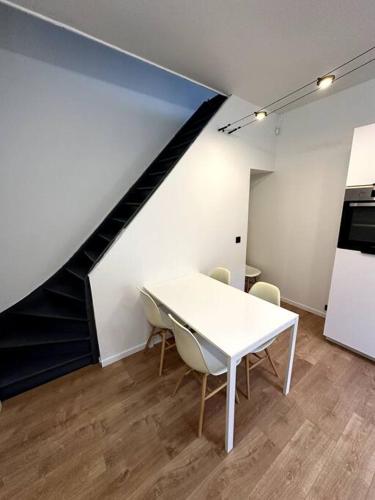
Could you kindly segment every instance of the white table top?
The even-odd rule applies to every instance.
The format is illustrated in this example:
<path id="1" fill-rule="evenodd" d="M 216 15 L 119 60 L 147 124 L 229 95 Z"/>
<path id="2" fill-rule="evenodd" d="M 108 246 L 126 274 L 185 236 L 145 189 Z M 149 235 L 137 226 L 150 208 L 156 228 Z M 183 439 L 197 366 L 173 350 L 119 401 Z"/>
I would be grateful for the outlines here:
<path id="1" fill-rule="evenodd" d="M 297 314 L 250 295 L 236 288 L 229 286 L 200 273 L 196 273 L 172 280 L 156 284 L 146 284 L 145 289 L 158 301 L 210 342 L 222 351 L 226 355 L 230 357 L 242 356 L 267 341 L 294 324 L 298 316 Z"/>

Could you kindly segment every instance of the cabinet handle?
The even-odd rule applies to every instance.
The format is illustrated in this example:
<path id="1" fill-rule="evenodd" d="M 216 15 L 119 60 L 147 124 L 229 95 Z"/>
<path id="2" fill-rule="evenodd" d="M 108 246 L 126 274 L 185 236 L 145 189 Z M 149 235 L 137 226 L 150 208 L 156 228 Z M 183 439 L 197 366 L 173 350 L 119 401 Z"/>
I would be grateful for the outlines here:
<path id="1" fill-rule="evenodd" d="M 348 205 L 351 207 L 375 207 L 375 202 L 362 202 L 364 203 L 358 202 L 353 202 Z"/>

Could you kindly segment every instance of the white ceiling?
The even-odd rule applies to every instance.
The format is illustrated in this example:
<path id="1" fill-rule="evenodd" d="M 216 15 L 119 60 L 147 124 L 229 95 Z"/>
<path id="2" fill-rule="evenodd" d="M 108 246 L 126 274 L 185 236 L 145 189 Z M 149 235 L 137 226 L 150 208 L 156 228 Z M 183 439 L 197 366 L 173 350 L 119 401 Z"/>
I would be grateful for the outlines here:
<path id="1" fill-rule="evenodd" d="M 25 7 L 183 75 L 227 94 L 233 93 L 260 106 L 276 99 L 351 58 L 375 44 L 375 0 L 132 0 L 16 0 L 12 3 Z M 327 92 L 332 92 L 375 77 L 375 62 L 341 80 Z M 361 62 L 375 56 L 375 51 L 357 62 Z M 326 95 L 327 91 L 320 91 L 317 96 Z"/>

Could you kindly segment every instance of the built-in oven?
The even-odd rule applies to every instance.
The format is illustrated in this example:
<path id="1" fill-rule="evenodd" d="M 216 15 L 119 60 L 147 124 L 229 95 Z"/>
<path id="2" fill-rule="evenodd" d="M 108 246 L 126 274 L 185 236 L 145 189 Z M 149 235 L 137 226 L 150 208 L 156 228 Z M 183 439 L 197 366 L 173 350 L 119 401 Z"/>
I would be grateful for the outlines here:
<path id="1" fill-rule="evenodd" d="M 346 189 L 345 197 L 339 235 L 338 247 L 345 249 L 358 250 L 364 253 L 370 253 L 375 254 L 375 183 L 374 185 L 355 187 Z"/>

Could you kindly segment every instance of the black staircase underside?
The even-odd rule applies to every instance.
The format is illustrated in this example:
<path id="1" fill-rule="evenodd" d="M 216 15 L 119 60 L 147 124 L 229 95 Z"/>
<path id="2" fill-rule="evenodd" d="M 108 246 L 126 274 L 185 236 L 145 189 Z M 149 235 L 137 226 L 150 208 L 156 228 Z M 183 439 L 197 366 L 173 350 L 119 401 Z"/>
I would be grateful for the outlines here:
<path id="1" fill-rule="evenodd" d="M 218 95 L 203 104 L 182 127 L 88 239 L 62 268 L 42 285 L 15 305 L 0 314 L 0 401 L 87 365 L 98 361 L 99 355 L 88 274 L 105 253 L 122 230 L 126 227 L 157 189 L 201 132 L 204 127 L 220 107 L 226 98 Z"/>

